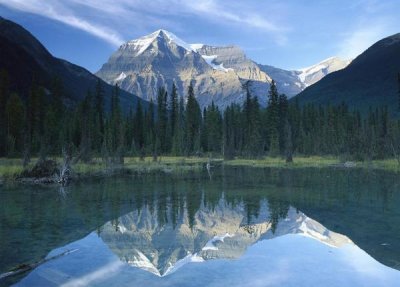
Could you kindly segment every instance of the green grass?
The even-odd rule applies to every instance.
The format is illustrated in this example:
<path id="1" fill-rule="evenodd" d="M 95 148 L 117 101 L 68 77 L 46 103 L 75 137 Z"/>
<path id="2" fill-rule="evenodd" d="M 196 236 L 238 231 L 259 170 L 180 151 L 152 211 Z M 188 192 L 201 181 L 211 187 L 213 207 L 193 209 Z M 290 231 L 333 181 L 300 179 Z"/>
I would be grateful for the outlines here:
<path id="1" fill-rule="evenodd" d="M 205 157 L 186 157 L 160 156 L 155 162 L 151 156 L 141 159 L 138 157 L 125 157 L 123 166 L 107 166 L 98 158 L 93 160 L 91 164 L 80 163 L 74 164 L 72 168 L 74 173 L 79 176 L 87 176 L 109 174 L 117 174 L 121 171 L 131 174 L 152 174 L 156 173 L 165 174 L 182 175 L 191 172 L 198 172 L 203 170 L 209 159 Z M 305 168 L 310 167 L 317 168 L 330 167 L 338 165 L 342 162 L 336 157 L 322 156 L 312 156 L 308 157 L 300 156 L 294 158 L 292 163 L 286 163 L 284 159 L 280 157 L 273 158 L 267 157 L 256 159 L 236 159 L 223 161 L 221 158 L 213 159 L 213 162 L 218 162 L 228 166 L 268 167 L 273 168 Z M 0 179 L 5 180 L 14 180 L 23 170 L 22 164 L 20 159 L 12 159 L 0 158 Z M 396 172 L 400 172 L 400 166 L 397 160 L 393 159 L 388 159 L 384 160 L 377 160 L 370 162 L 355 162 L 357 168 L 366 168 L 377 169 Z M 61 164 L 62 160 L 61 158 L 54 159 Z M 36 159 L 33 159 L 29 167 L 32 167 Z"/>
<path id="2" fill-rule="evenodd" d="M 152 157 L 146 157 L 142 159 L 135 157 L 125 158 L 124 168 L 134 173 L 164 173 L 183 174 L 192 171 L 200 171 L 203 169 L 203 165 L 208 162 L 208 158 L 192 157 L 183 157 L 163 156 L 158 158 L 155 162 Z"/>
<path id="3" fill-rule="evenodd" d="M 360 167 L 376 169 L 385 170 L 387 171 L 400 172 L 400 166 L 399 162 L 395 159 L 386 159 L 384 160 L 375 160 L 371 162 L 361 162 L 359 163 Z"/>
<path id="4" fill-rule="evenodd" d="M 284 159 L 279 157 L 274 158 L 266 157 L 259 159 L 252 160 L 248 159 L 236 159 L 223 162 L 225 165 L 234 166 L 268 167 L 277 168 L 305 168 L 309 167 L 318 168 L 338 166 L 344 163 L 340 159 L 336 157 L 322 156 L 312 156 L 308 157 L 300 156 L 298 157 L 294 157 L 292 163 L 286 163 Z M 370 162 L 366 161 L 351 161 L 356 164 L 356 168 L 376 169 L 389 171 L 396 172 L 400 172 L 400 165 L 396 159 L 386 159 L 384 160 L 374 160 Z"/>
<path id="5" fill-rule="evenodd" d="M 289 168 L 319 167 L 326 167 L 334 165 L 339 163 L 338 159 L 333 157 L 328 157 L 312 156 L 310 157 L 295 157 L 292 163 L 286 163 L 284 159 L 279 157 L 272 158 L 270 157 L 263 157 L 265 158 L 250 160 L 252 159 L 239 159 L 229 160 L 224 162 L 225 165 L 236 166 L 241 166 L 264 167 Z"/>

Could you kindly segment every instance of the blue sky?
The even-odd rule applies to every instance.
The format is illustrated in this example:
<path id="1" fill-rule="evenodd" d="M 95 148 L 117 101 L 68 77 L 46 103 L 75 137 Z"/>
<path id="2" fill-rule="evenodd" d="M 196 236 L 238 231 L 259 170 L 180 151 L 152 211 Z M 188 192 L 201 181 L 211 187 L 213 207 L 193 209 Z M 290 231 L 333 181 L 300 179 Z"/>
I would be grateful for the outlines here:
<path id="1" fill-rule="evenodd" d="M 40 40 L 54 55 L 82 66 L 93 72 L 97 71 L 119 45 L 125 41 L 140 37 L 162 28 L 170 31 L 189 43 L 203 43 L 217 45 L 235 44 L 241 47 L 251 59 L 263 64 L 268 64 L 287 69 L 309 66 L 334 55 L 352 59 L 381 38 L 400 32 L 400 0 L 394 0 L 307 0 L 236 0 L 103 0 L 0 0 L 0 15 L 21 24 Z"/>

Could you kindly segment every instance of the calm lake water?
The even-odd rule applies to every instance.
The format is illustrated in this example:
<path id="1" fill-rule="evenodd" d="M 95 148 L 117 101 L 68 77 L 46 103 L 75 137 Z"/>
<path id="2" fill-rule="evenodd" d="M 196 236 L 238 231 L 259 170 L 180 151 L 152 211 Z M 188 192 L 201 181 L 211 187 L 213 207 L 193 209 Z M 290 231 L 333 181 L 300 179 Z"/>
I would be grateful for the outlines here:
<path id="1" fill-rule="evenodd" d="M 376 171 L 322 169 L 284 170 L 215 167 L 212 179 L 206 174 L 179 179 L 168 176 L 124 177 L 84 181 L 72 184 L 66 188 L 19 185 L 0 187 L 0 274 L 21 264 L 32 263 L 67 252 L 63 256 L 50 260 L 23 274 L 0 280 L 0 285 L 35 286 L 339 286 L 400 286 L 400 177 L 395 174 Z"/>

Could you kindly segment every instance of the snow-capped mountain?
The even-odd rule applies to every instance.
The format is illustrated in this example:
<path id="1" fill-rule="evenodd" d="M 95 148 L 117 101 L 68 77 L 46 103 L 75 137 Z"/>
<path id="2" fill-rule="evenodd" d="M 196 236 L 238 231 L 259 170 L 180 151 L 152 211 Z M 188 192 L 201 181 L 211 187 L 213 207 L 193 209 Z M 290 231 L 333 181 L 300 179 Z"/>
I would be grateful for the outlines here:
<path id="1" fill-rule="evenodd" d="M 260 210 L 257 217 L 247 218 L 245 208 L 243 204 L 232 206 L 222 199 L 216 206 L 212 208 L 202 205 L 194 216 L 194 225 L 190 226 L 186 208 L 182 208 L 176 217 L 176 225 L 174 226 L 172 218 L 167 216 L 166 220 L 163 224 L 157 219 L 165 215 L 147 206 L 140 210 L 129 213 L 111 222 L 106 223 L 102 228 L 100 236 L 105 244 L 123 261 L 133 266 L 152 273 L 158 276 L 165 276 L 174 272 L 184 265 L 190 262 L 200 263 L 211 259 L 236 259 L 242 256 L 248 247 L 261 240 L 265 240 L 289 234 L 296 234 L 312 238 L 322 243 L 335 247 L 339 247 L 345 244 L 353 244 L 351 240 L 345 236 L 330 231 L 320 224 L 293 208 L 289 208 L 286 217 L 280 220 L 273 231 L 273 221 L 267 201 L 262 201 Z M 171 214 L 168 209 L 165 214 Z"/>
<path id="2" fill-rule="evenodd" d="M 163 85 L 170 89 L 174 81 L 177 86 L 179 94 L 185 97 L 189 83 L 193 83 L 196 97 L 202 107 L 209 105 L 213 101 L 222 108 L 234 102 L 242 103 L 244 99 L 243 83 L 251 79 L 251 90 L 253 95 L 257 96 L 262 106 L 267 104 L 267 92 L 272 78 L 277 82 L 279 91 L 286 94 L 290 97 L 295 95 L 327 74 L 343 67 L 345 62 L 337 58 L 332 58 L 317 64 L 317 65 L 296 71 L 287 71 L 268 66 L 260 65 L 246 57 L 245 53 L 237 46 L 230 46 L 218 47 L 202 44 L 189 44 L 172 33 L 165 30 L 158 30 L 146 36 L 126 42 L 115 52 L 96 74 L 98 76 L 110 84 L 118 84 L 122 89 L 131 92 L 144 99 L 148 100 L 157 98 L 157 89 Z"/>
<path id="3" fill-rule="evenodd" d="M 289 97 L 295 96 L 301 92 L 306 88 L 317 82 L 327 75 L 331 73 L 342 69 L 346 67 L 350 64 L 351 60 L 344 60 L 338 57 L 331 57 L 316 64 L 308 67 L 297 70 L 286 70 L 277 68 L 272 66 L 264 65 L 259 64 L 260 69 L 266 73 L 272 78 L 276 81 L 277 85 L 278 91 L 285 94 Z"/>
<path id="4" fill-rule="evenodd" d="M 344 103 L 350 108 L 358 110 L 362 114 L 366 114 L 372 109 L 386 106 L 391 116 L 398 117 L 398 94 L 399 89 L 397 79 L 397 75 L 400 70 L 400 32 L 380 40 L 367 49 L 353 60 L 346 68 L 332 74 L 303 91 L 297 98 L 300 103 L 311 103 L 317 105 L 338 105 Z"/>
<path id="5" fill-rule="evenodd" d="M 298 70 L 298 77 L 303 84 L 305 88 L 315 83 L 320 80 L 325 76 L 330 73 L 340 70 L 346 67 L 350 64 L 351 60 L 344 60 L 338 57 L 333 57 L 326 59 L 315 65 Z"/>
<path id="6" fill-rule="evenodd" d="M 233 102 L 241 102 L 243 98 L 242 82 L 248 79 L 240 77 L 229 65 L 216 63 L 214 58 L 209 55 L 201 55 L 196 49 L 173 34 L 164 30 L 159 30 L 149 35 L 124 43 L 111 57 L 96 74 L 110 84 L 117 84 L 123 89 L 129 91 L 146 100 L 155 99 L 157 95 L 157 91 L 160 86 L 166 86 L 170 89 L 174 81 L 177 85 L 179 94 L 185 97 L 189 83 L 193 83 L 196 96 L 201 106 L 207 106 L 213 101 L 218 105 L 223 107 Z M 268 79 L 264 72 L 258 71 L 263 75 L 260 79 Z M 249 79 L 259 83 L 259 79 L 250 77 Z M 265 89 L 266 91 L 269 83 L 265 82 Z"/>

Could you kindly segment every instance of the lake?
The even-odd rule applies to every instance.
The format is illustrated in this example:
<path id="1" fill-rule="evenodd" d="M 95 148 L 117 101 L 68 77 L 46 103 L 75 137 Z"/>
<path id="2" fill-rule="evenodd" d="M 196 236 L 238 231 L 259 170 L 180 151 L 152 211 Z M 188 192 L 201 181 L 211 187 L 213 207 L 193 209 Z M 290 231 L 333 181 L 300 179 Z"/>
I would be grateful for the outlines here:
<path id="1" fill-rule="evenodd" d="M 22 264 L 32 264 L 45 258 L 50 259 L 27 272 L 0 280 L 0 285 L 35 286 L 341 286 L 399 286 L 400 278 L 400 180 L 397 174 L 387 172 L 352 169 L 304 169 L 288 170 L 214 167 L 212 177 L 205 171 L 199 175 L 192 174 L 185 177 L 165 176 L 121 177 L 80 181 L 63 188 L 55 186 L 8 185 L 0 187 L 0 274 Z"/>

